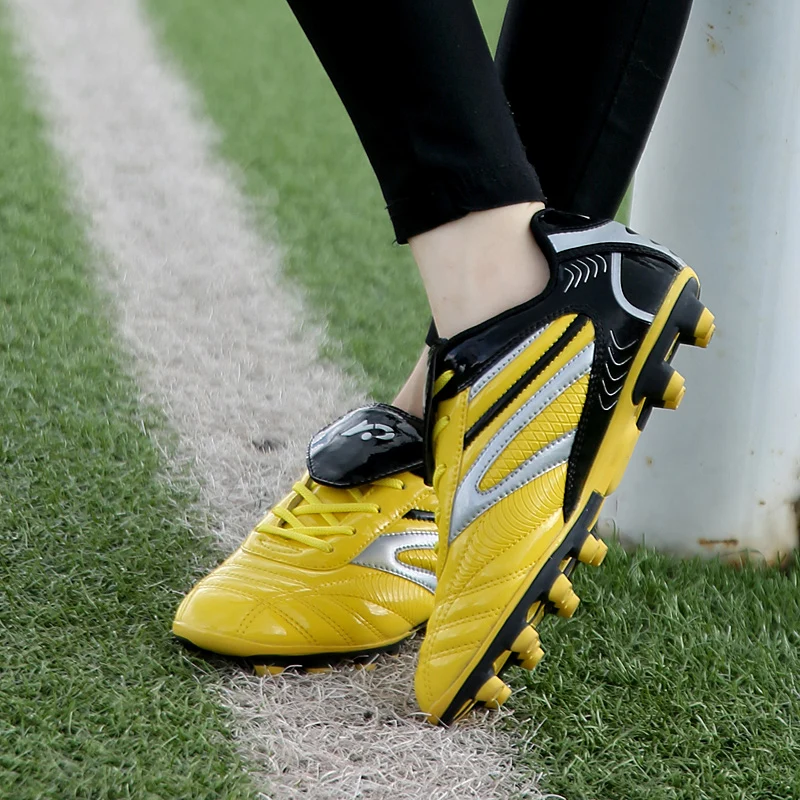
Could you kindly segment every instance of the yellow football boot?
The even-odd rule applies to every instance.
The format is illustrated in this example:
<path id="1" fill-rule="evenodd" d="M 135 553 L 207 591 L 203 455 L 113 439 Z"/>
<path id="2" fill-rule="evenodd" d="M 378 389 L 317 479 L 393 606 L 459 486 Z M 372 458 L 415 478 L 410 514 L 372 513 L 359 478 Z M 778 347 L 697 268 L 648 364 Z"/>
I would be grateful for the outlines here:
<path id="1" fill-rule="evenodd" d="M 683 378 L 669 365 L 678 343 L 706 347 L 714 330 L 713 317 L 700 301 L 698 277 L 677 255 L 617 224 L 546 210 L 534 216 L 530 227 L 550 263 L 551 278 L 544 294 L 446 341 L 432 343 L 426 423 L 427 467 L 439 499 L 439 556 L 435 605 L 421 649 L 415 684 L 418 701 L 431 722 L 451 723 L 479 702 L 494 708 L 507 700 L 511 690 L 499 676 L 512 663 L 532 670 L 543 655 L 536 626 L 546 611 L 570 617 L 579 603 L 568 576 L 577 562 L 600 565 L 607 547 L 591 533 L 605 497 L 616 488 L 652 407 L 677 408 L 684 394 Z"/>
<path id="2" fill-rule="evenodd" d="M 309 446 L 308 472 L 262 521 L 235 553 L 191 590 L 178 610 L 172 629 L 175 635 L 203 649 L 248 659 L 252 664 L 269 666 L 272 673 L 290 664 L 318 668 L 339 659 L 367 657 L 393 647 L 426 622 L 432 610 L 435 585 L 436 497 L 421 477 L 423 457 L 420 421 L 391 406 L 378 405 L 353 411 L 316 435 Z"/>

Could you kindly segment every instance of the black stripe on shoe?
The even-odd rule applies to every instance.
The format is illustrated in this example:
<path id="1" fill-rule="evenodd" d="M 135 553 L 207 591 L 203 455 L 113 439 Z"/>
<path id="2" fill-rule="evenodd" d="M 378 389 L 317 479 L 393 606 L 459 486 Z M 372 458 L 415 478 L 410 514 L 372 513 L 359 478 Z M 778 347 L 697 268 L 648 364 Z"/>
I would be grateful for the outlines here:
<path id="1" fill-rule="evenodd" d="M 559 338 L 534 365 L 533 365 L 474 423 L 465 436 L 465 447 L 496 417 L 513 402 L 525 388 L 543 372 L 579 333 L 589 320 L 588 317 L 578 315 Z"/>

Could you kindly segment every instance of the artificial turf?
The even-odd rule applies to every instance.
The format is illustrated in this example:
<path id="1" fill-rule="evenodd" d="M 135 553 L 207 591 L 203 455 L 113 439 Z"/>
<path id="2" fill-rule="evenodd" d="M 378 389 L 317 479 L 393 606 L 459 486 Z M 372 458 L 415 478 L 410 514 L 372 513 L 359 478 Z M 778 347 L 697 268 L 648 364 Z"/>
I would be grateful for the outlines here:
<path id="1" fill-rule="evenodd" d="M 512 703 L 522 743 L 530 747 L 530 767 L 546 771 L 542 789 L 563 793 L 569 800 L 624 798 L 631 800 L 733 800 L 800 797 L 800 582 L 795 568 L 788 574 L 752 567 L 736 570 L 717 562 L 681 562 L 642 548 L 630 557 L 613 547 L 602 569 L 577 571 L 574 584 L 584 603 L 571 621 L 547 620 L 541 628 L 546 657 L 532 674 L 515 670 L 516 685 L 528 689 L 515 694 Z"/>
<path id="2" fill-rule="evenodd" d="M 389 400 L 420 353 L 430 319 L 426 300 L 407 248 L 397 247 L 378 185 L 338 98 L 284 2 L 268 3 L 257 0 L 241 0 L 225 6 L 203 0 L 148 0 L 152 18 L 202 94 L 207 111 L 223 133 L 219 148 L 223 156 L 238 167 L 242 183 L 267 228 L 277 214 L 279 242 L 287 251 L 285 262 L 287 283 L 304 289 L 311 310 L 330 332 L 329 352 L 360 378 L 366 375 L 367 387 L 376 397 Z"/>
<path id="3" fill-rule="evenodd" d="M 670 799 L 721 800 L 800 797 L 799 588 L 797 575 L 752 569 L 734 571 L 715 563 L 679 562 L 644 550 L 629 558 L 613 548 L 606 565 L 599 571 L 579 570 L 575 583 L 585 602 L 573 621 L 544 623 L 542 640 L 548 656 L 533 674 L 513 673 L 513 684 L 529 686 L 511 700 L 516 713 L 509 723 L 520 743 L 519 760 L 533 771 L 546 770 L 542 789 L 561 792 L 570 800 Z M 243 183 L 254 203 L 277 217 L 279 237 L 287 250 L 286 279 L 301 285 L 318 316 L 327 322 L 342 362 L 361 365 L 376 396 L 387 400 L 413 362 L 427 321 L 424 298 L 407 254 L 395 246 L 377 186 L 340 103 L 285 4 L 248 0 L 226 5 L 207 0 L 150 0 L 150 8 L 165 42 L 200 91 L 207 110 L 221 132 L 220 152 L 241 170 Z M 496 33 L 502 12 L 501 0 L 485 0 L 479 5 L 490 28 Z"/>
<path id="4" fill-rule="evenodd" d="M 135 401 L 138 393 L 111 333 L 105 300 L 97 294 L 80 221 L 68 210 L 62 173 L 44 141 L 42 125 L 15 57 L 4 17 L 0 15 L 0 471 L 0 795 L 9 800 L 87 798 L 245 798 L 255 796 L 226 732 L 226 717 L 207 688 L 213 679 L 169 638 L 171 615 L 200 565 L 214 560 L 211 544 L 190 535 L 187 517 L 191 496 L 164 479 L 164 465 L 146 430 L 161 420 Z"/>

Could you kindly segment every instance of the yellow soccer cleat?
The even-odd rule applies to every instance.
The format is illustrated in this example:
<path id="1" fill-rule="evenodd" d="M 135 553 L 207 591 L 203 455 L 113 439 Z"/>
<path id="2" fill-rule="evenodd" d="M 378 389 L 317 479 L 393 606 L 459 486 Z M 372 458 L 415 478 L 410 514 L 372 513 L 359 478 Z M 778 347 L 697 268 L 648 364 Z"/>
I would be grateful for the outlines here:
<path id="1" fill-rule="evenodd" d="M 423 458 L 420 421 L 391 406 L 379 405 L 353 411 L 315 436 L 310 446 L 307 473 L 259 524 L 232 556 L 194 587 L 181 604 L 173 624 L 174 634 L 198 647 L 229 656 L 243 657 L 273 673 L 290 664 L 318 668 L 341 658 L 362 658 L 394 647 L 427 621 L 432 609 L 435 585 L 436 497 L 420 476 Z"/>
<path id="2" fill-rule="evenodd" d="M 713 317 L 700 301 L 697 275 L 670 251 L 613 222 L 599 222 L 547 210 L 533 217 L 531 229 L 551 265 L 551 281 L 541 296 L 432 347 L 427 416 L 428 470 L 439 499 L 440 548 L 435 606 L 421 650 L 415 683 L 419 705 L 432 722 L 450 723 L 479 702 L 494 708 L 507 700 L 511 690 L 499 676 L 513 662 L 532 670 L 543 656 L 536 626 L 546 611 L 570 617 L 580 602 L 568 577 L 578 561 L 599 566 L 607 547 L 591 533 L 604 498 L 617 487 L 652 407 L 676 408 L 683 396 L 683 378 L 669 365 L 678 343 L 706 346 L 714 330 Z"/>

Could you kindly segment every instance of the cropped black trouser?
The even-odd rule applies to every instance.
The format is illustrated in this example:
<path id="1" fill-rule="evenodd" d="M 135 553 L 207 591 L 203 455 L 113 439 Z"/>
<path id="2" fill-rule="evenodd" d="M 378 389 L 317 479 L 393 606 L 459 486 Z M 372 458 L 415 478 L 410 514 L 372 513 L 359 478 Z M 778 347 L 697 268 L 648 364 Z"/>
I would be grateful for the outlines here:
<path id="1" fill-rule="evenodd" d="M 553 207 L 599 217 L 615 214 L 643 149 L 675 59 L 692 0 L 510 0 L 494 62 L 471 0 L 390 0 L 366 2 L 355 0 L 288 0 L 345 105 L 379 180 L 399 242 L 473 211 L 544 199 Z"/>

